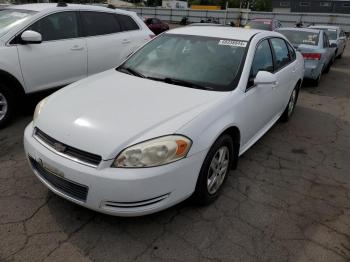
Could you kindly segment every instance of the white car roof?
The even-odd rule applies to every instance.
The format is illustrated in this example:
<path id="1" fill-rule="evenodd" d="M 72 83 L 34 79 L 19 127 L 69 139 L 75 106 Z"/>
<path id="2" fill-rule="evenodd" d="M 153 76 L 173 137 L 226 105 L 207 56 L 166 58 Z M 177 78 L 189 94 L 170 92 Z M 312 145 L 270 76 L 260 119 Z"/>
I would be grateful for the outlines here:
<path id="1" fill-rule="evenodd" d="M 203 36 L 237 40 L 248 41 L 256 34 L 267 36 L 278 36 L 276 37 L 282 36 L 278 33 L 268 31 L 249 29 L 239 28 L 235 27 L 213 26 L 185 26 L 187 27 L 182 27 L 170 30 L 165 33 L 170 34 L 181 34 L 188 35 Z"/>
<path id="2" fill-rule="evenodd" d="M 332 29 L 337 29 L 341 28 L 339 26 L 325 25 L 314 25 L 309 27 L 310 28 L 322 28 L 329 29 L 327 28 Z"/>
<path id="3" fill-rule="evenodd" d="M 276 31 L 278 32 L 286 30 L 289 31 L 287 30 L 294 31 L 307 32 L 316 33 L 321 33 L 319 32 L 323 30 L 321 30 L 316 28 L 307 27 L 309 28 L 305 28 L 289 27 L 283 27 L 285 28 L 280 28 Z"/>
<path id="4" fill-rule="evenodd" d="M 113 12 L 114 10 L 119 13 L 126 13 L 124 14 L 130 13 L 128 14 L 133 13 L 128 11 L 117 9 L 112 9 L 102 6 L 89 5 L 75 4 L 69 4 L 68 2 L 67 6 L 62 6 L 58 7 L 56 3 L 33 3 L 35 4 L 14 5 L 8 6 L 8 8 L 13 9 L 21 9 L 34 11 L 39 12 L 44 12 L 54 10 L 62 10 L 67 9 L 72 10 L 73 9 L 80 10 L 89 10 L 104 11 L 108 11 Z"/>

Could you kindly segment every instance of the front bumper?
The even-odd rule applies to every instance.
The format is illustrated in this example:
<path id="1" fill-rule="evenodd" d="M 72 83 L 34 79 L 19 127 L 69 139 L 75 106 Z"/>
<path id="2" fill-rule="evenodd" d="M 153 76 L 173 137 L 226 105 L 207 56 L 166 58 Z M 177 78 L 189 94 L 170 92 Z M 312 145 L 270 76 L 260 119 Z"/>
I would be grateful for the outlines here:
<path id="1" fill-rule="evenodd" d="M 58 155 L 41 144 L 33 136 L 33 125 L 31 122 L 25 130 L 24 139 L 25 151 L 34 172 L 38 179 L 52 191 L 58 195 L 70 201 L 96 211 L 108 214 L 120 216 L 140 216 L 156 212 L 167 208 L 189 197 L 194 191 L 200 169 L 206 154 L 204 151 L 193 155 L 192 156 L 170 164 L 162 166 L 150 168 L 110 168 L 112 160 L 104 161 L 96 168 L 86 166 L 75 162 Z M 69 187 L 72 183 L 87 188 L 86 198 L 78 198 L 67 192 L 71 189 L 73 193 L 80 188 L 67 188 L 67 182 Z M 55 183 L 57 180 L 62 184 L 61 182 L 66 183 L 61 186 Z M 54 180 L 48 179 L 47 175 L 51 176 Z M 44 176 L 43 170 L 49 171 Z M 40 167 L 35 165 L 36 162 Z"/>

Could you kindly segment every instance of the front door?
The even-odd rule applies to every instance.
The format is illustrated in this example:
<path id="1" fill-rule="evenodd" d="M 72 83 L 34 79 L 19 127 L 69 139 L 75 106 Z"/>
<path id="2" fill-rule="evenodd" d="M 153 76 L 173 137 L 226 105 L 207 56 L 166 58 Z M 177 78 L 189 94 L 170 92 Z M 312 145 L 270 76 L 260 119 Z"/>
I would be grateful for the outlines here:
<path id="1" fill-rule="evenodd" d="M 239 111 L 242 116 L 243 121 L 242 125 L 242 129 L 246 130 L 242 136 L 242 145 L 248 146 L 255 141 L 260 132 L 266 128 L 276 114 L 276 106 L 275 93 L 277 86 L 273 85 L 255 85 L 254 80 L 259 71 L 265 71 L 273 73 L 274 71 L 273 58 L 269 42 L 267 39 L 261 42 L 257 47 L 251 69 L 250 76 L 246 92 L 245 93 L 245 97 L 239 106 L 240 107 Z"/>
<path id="2" fill-rule="evenodd" d="M 17 47 L 23 76 L 25 84 L 29 92 L 33 92 L 55 87 L 66 85 L 87 76 L 87 50 L 85 40 L 79 37 L 79 33 L 77 13 L 67 11 L 49 15 L 36 22 L 25 30 L 32 30 L 41 33 L 43 42 L 39 44 L 19 44 Z"/>

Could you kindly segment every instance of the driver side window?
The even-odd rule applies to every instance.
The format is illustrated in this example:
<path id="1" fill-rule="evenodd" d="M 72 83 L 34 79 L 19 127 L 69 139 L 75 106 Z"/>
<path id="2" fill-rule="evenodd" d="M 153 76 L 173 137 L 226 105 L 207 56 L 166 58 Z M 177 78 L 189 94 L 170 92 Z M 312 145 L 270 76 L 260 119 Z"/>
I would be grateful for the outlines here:
<path id="1" fill-rule="evenodd" d="M 38 21 L 28 28 L 27 30 L 32 30 L 38 32 L 42 35 L 42 40 L 45 41 L 61 40 L 66 39 L 75 38 L 79 37 L 78 32 L 78 27 L 77 16 L 75 12 L 69 11 L 71 12 L 61 12 L 50 15 L 43 18 Z"/>
<path id="2" fill-rule="evenodd" d="M 268 40 L 263 40 L 259 45 L 256 50 L 254 59 L 252 65 L 250 74 L 250 78 L 253 79 L 255 78 L 259 71 L 267 71 L 272 73 L 274 71 L 273 64 L 273 59 L 270 46 Z"/>

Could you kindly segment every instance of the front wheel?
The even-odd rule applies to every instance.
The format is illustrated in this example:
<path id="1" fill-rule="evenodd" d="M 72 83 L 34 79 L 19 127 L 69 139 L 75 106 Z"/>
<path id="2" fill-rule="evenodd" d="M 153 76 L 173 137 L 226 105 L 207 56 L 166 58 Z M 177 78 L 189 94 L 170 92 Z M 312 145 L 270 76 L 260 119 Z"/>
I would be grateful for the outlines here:
<path id="1" fill-rule="evenodd" d="M 4 127 L 7 124 L 11 118 L 13 113 L 13 95 L 12 93 L 7 87 L 0 84 L 0 128 Z"/>
<path id="2" fill-rule="evenodd" d="M 233 162 L 238 156 L 234 155 L 234 147 L 232 139 L 229 135 L 223 135 L 217 139 L 209 151 L 203 163 L 197 182 L 195 191 L 192 197 L 195 203 L 202 205 L 206 205 L 214 201 L 219 195 L 221 191 L 223 185 L 227 177 Z"/>
<path id="3" fill-rule="evenodd" d="M 298 97 L 299 91 L 299 86 L 296 86 L 293 90 L 288 103 L 281 117 L 281 121 L 284 122 L 288 122 L 292 116 L 294 112 Z"/>

